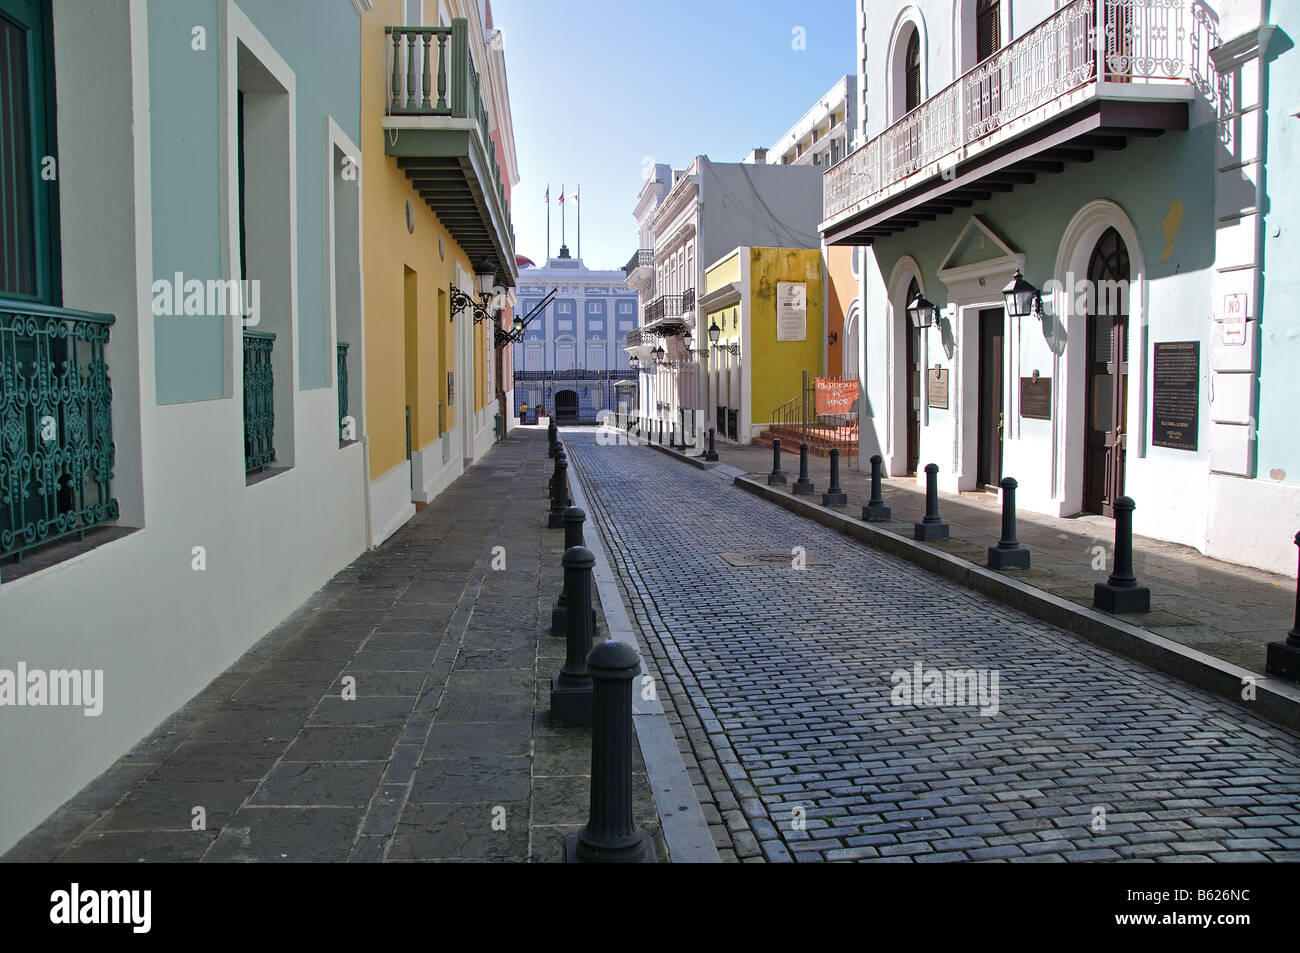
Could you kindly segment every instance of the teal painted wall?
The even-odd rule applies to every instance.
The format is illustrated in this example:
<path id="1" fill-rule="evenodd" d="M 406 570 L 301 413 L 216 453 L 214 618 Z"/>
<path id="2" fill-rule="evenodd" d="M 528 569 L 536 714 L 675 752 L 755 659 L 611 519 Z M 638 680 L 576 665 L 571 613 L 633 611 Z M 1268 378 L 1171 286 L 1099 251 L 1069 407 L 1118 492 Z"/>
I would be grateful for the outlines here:
<path id="1" fill-rule="evenodd" d="M 203 280 L 220 277 L 220 182 L 218 105 L 221 47 L 218 0 L 150 0 L 148 8 L 154 252 L 154 277 L 170 279 L 175 272 Z M 301 390 L 332 386 L 332 360 L 327 310 L 324 158 L 326 116 L 331 116 L 355 143 L 360 140 L 360 20 L 349 0 L 243 0 L 238 5 L 292 69 L 296 79 L 296 153 L 299 386 Z M 157 401 L 165 404 L 225 397 L 225 339 L 223 318 L 157 316 L 155 320 Z M 197 25 L 207 30 L 207 51 L 191 49 L 191 30 Z"/>
<path id="2" fill-rule="evenodd" d="M 1287 173 L 1300 163 L 1300 120 L 1293 115 L 1300 107 L 1300 48 L 1300 12 L 1294 4 L 1273 3 L 1271 19 L 1278 27 L 1269 48 L 1266 158 L 1263 245 L 1263 279 L 1259 305 L 1261 354 L 1259 419 L 1257 457 L 1259 477 L 1300 485 L 1300 428 L 1296 422 L 1296 409 L 1300 404 L 1300 272 L 1296 266 L 1300 259 L 1300 192 Z"/>
<path id="3" fill-rule="evenodd" d="M 900 257 L 911 254 L 921 266 L 926 297 L 942 307 L 948 302 L 946 286 L 937 278 L 938 267 L 971 215 L 977 215 L 1026 257 L 1025 277 L 1040 289 L 1052 278 L 1063 233 L 1078 209 L 1094 199 L 1107 198 L 1124 208 L 1137 230 L 1147 270 L 1149 332 L 1147 346 L 1156 341 L 1193 340 L 1202 341 L 1202 379 L 1199 450 L 1195 453 L 1149 447 L 1148 455 L 1183 463 L 1208 460 L 1208 380 L 1214 250 L 1214 170 L 1215 126 L 1207 123 L 1185 132 L 1170 132 L 1152 139 L 1131 138 L 1126 149 L 1115 152 L 1097 151 L 1093 162 L 1069 164 L 1062 175 L 1040 175 L 1036 181 L 894 236 L 873 245 L 878 271 L 868 289 L 871 313 L 884 307 L 884 285 Z M 1167 243 L 1165 223 L 1174 202 L 1182 201 L 1182 222 Z M 1041 326 L 1034 322 L 1036 341 L 1026 341 L 1027 352 L 1046 353 Z M 869 401 L 883 407 L 882 385 L 868 380 Z M 872 352 L 881 329 L 873 328 L 867 342 L 869 367 Z M 1129 343 L 1135 361 L 1140 343 L 1135 336 Z"/>
<path id="4" fill-rule="evenodd" d="M 219 133 L 217 73 L 220 54 L 216 0 L 150 0 L 148 29 L 153 253 L 153 279 L 171 280 L 176 271 L 201 280 L 220 277 L 219 185 L 217 167 Z M 224 318 L 162 315 L 154 317 L 157 402 L 165 404 L 226 397 Z M 198 25 L 207 31 L 207 52 L 191 50 L 191 30 Z"/>

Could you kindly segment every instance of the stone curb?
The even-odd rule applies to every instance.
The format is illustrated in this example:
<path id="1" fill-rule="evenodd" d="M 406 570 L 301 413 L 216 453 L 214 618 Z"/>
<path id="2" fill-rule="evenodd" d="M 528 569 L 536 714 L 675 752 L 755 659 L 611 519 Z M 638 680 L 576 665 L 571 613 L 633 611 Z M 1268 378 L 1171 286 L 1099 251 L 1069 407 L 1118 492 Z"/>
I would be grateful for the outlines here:
<path id="1" fill-rule="evenodd" d="M 639 678 L 634 685 L 633 720 L 648 779 L 658 811 L 663 835 L 672 863 L 720 863 L 721 859 L 666 715 L 658 699 L 642 699 Z M 611 638 L 628 643 L 642 655 L 642 674 L 649 677 L 635 627 L 622 600 L 614 573 L 606 554 L 598 521 L 592 518 L 577 466 L 570 471 L 578 478 L 569 480 L 574 503 L 590 515 L 583 529 L 586 545 L 596 558 L 594 573 L 597 591 Z"/>
<path id="2" fill-rule="evenodd" d="M 932 548 L 744 476 L 735 477 L 734 486 L 890 555 L 893 555 L 1096 644 L 1225 699 L 1250 712 L 1293 730 L 1300 730 L 1300 686 L 1258 674 L 1180 644 L 1103 613 L 1050 594 L 1002 574 Z M 1245 680 L 1253 680 L 1256 698 L 1251 702 L 1241 698 Z"/>
<path id="3" fill-rule="evenodd" d="M 709 470 L 719 465 L 718 462 L 707 463 L 702 460 L 682 453 L 664 446 L 647 443 L 646 445 L 657 451 L 675 458 L 698 469 L 705 470 Z"/>

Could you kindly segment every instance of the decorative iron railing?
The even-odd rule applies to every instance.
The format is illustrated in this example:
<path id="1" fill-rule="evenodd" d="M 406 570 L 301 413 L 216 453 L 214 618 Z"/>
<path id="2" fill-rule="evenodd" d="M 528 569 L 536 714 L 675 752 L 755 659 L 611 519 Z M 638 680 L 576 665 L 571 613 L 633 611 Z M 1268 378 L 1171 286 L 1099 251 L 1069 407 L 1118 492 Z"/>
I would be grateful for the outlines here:
<path id="1" fill-rule="evenodd" d="M 120 507 L 110 492 L 116 453 L 112 433 L 112 392 L 104 352 L 115 317 L 0 298 L 0 558 L 18 556 L 33 548 L 117 520 Z"/>
<path id="2" fill-rule="evenodd" d="M 638 249 L 632 256 L 623 270 L 625 275 L 629 276 L 639 267 L 653 267 L 653 249 Z"/>
<path id="3" fill-rule="evenodd" d="M 695 302 L 696 298 L 695 289 L 692 288 L 685 291 L 681 297 L 681 309 L 682 313 L 692 312 L 695 307 Z"/>
<path id="4" fill-rule="evenodd" d="M 388 51 L 390 84 L 389 115 L 442 117 L 474 120 L 478 127 L 480 142 L 492 173 L 491 179 L 513 249 L 514 233 L 508 200 L 494 142 L 490 133 L 490 118 L 482 97 L 480 73 L 475 67 L 469 46 L 468 20 L 455 18 L 450 26 L 389 26 L 384 29 L 392 47 Z"/>
<path id="5" fill-rule="evenodd" d="M 801 387 L 801 393 L 772 411 L 771 427 L 778 435 L 798 432 L 802 440 L 815 447 L 839 449 L 844 456 L 851 459 L 857 456 L 859 439 L 859 419 L 856 400 L 849 411 L 835 414 L 818 414 L 816 407 L 816 378 L 809 378 L 806 387 Z"/>
<path id="6" fill-rule="evenodd" d="M 631 348 L 638 347 L 642 345 L 644 337 L 644 333 L 641 328 L 635 328 L 628 332 L 625 339 L 625 348 Z"/>
<path id="7" fill-rule="evenodd" d="M 347 442 L 347 423 L 349 406 L 348 401 L 348 356 L 349 344 L 340 342 L 337 346 L 337 367 L 336 380 L 338 391 L 338 404 L 340 444 Z"/>
<path id="8" fill-rule="evenodd" d="M 624 375 L 627 371 L 613 370 L 592 370 L 576 369 L 564 370 L 514 371 L 514 377 L 515 381 L 547 381 L 551 380 L 572 381 L 600 381 L 616 379 Z"/>
<path id="9" fill-rule="evenodd" d="M 683 295 L 661 295 L 646 306 L 645 315 L 646 324 L 663 318 L 677 316 L 683 313 L 682 301 Z"/>
<path id="10" fill-rule="evenodd" d="M 1219 43 L 1213 14 L 1198 0 L 1074 0 L 937 93 L 824 173 L 824 217 L 827 221 L 855 206 L 872 204 L 887 188 L 922 170 L 948 168 L 976 149 L 980 140 L 1037 109 L 1101 78 L 1105 82 L 1189 83 L 1217 104 L 1219 81 L 1207 53 Z"/>
<path id="11" fill-rule="evenodd" d="M 275 460 L 274 437 L 274 382 L 272 364 L 272 353 L 276 334 L 245 330 L 243 336 L 244 421 L 246 473 L 264 468 Z"/>

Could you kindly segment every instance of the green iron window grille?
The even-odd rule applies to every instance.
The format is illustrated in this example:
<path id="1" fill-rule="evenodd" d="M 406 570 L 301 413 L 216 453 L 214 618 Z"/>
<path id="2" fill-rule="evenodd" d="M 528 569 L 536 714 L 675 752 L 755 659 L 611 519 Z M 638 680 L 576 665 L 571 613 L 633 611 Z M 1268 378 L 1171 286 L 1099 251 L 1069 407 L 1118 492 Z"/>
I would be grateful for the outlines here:
<path id="1" fill-rule="evenodd" d="M 245 330 L 243 334 L 244 370 L 244 414 L 246 473 L 264 468 L 275 460 L 275 451 L 273 443 L 274 427 L 274 383 L 272 367 L 272 352 L 276 334 Z"/>
<path id="2" fill-rule="evenodd" d="M 112 394 L 104 352 L 114 316 L 46 306 L 0 297 L 0 558 L 18 556 L 37 546 L 116 521 L 120 509 L 110 487 L 115 459 L 111 414 Z"/>
<path id="3" fill-rule="evenodd" d="M 348 417 L 348 366 L 347 361 L 349 344 L 340 342 L 337 346 L 337 380 L 340 438 L 340 444 L 346 442 L 346 421 Z"/>

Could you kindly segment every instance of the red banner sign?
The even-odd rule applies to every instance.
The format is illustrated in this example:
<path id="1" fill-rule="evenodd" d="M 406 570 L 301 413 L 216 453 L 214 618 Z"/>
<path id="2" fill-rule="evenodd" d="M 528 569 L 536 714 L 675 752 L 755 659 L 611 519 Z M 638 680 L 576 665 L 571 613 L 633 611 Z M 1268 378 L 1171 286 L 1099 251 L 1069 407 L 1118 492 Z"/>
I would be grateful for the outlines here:
<path id="1" fill-rule="evenodd" d="M 836 415 L 849 413 L 858 396 L 859 381 L 854 380 L 815 379 L 815 407 L 817 415 Z"/>

